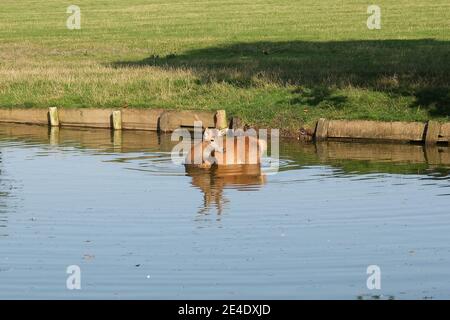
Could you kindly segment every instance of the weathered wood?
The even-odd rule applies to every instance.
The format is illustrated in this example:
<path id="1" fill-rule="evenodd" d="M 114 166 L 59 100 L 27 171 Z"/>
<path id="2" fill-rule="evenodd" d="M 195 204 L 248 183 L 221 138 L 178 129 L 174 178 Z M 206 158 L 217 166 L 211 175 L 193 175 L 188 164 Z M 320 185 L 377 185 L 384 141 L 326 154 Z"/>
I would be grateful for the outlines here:
<path id="1" fill-rule="evenodd" d="M 442 124 L 440 130 L 439 138 L 439 142 L 445 142 L 450 143 L 450 123 L 447 122 L 447 123 Z"/>
<path id="2" fill-rule="evenodd" d="M 220 130 L 225 129 L 229 126 L 228 125 L 226 115 L 226 111 L 224 110 L 218 110 L 215 115 L 215 127 Z"/>
<path id="3" fill-rule="evenodd" d="M 441 127 L 440 123 L 436 121 L 428 121 L 427 125 L 425 130 L 426 130 L 425 138 L 425 142 L 427 145 L 432 144 L 436 144 L 439 139 L 439 135 Z"/>
<path id="4" fill-rule="evenodd" d="M 111 109 L 73 109 L 69 108 L 29 109 L 12 108 L 0 109 L 0 122 L 31 124 L 38 124 L 54 126 L 61 126 L 105 128 L 115 128 L 119 130 L 121 124 L 122 129 L 171 132 L 180 127 L 193 127 L 195 121 L 201 121 L 204 128 L 227 128 L 226 115 L 224 109 L 216 112 L 183 110 L 183 111 L 156 109 L 134 109 L 124 108 L 119 111 Z M 358 139 L 398 141 L 409 142 L 419 142 L 431 144 L 450 142 L 450 122 L 440 124 L 434 120 L 427 123 L 413 122 L 383 122 L 359 120 L 348 121 L 342 120 L 329 120 L 321 118 L 317 123 L 314 134 L 316 141 L 331 139 L 344 140 Z M 231 120 L 230 128 L 241 129 L 243 125 L 239 118 L 235 117 Z M 112 120 L 113 111 L 117 118 L 116 125 Z"/>
<path id="5" fill-rule="evenodd" d="M 111 128 L 111 113 L 114 111 L 111 109 L 71 109 L 60 109 L 59 115 L 61 126 L 81 127 L 100 128 Z"/>
<path id="6" fill-rule="evenodd" d="M 215 121 L 215 113 L 202 111 L 198 112 L 194 111 L 166 111 L 161 114 L 159 121 L 159 130 L 163 132 L 171 132 L 178 128 L 183 127 L 194 127 L 194 122 L 201 121 L 204 128 L 208 127 L 213 128 L 216 126 Z"/>
<path id="7" fill-rule="evenodd" d="M 385 122 L 356 120 L 352 121 L 338 120 L 330 120 L 328 126 L 327 134 L 328 138 L 355 139 L 379 140 L 402 141 L 408 142 L 412 141 L 419 142 L 423 142 L 425 127 L 425 123 L 413 122 Z"/>
<path id="8" fill-rule="evenodd" d="M 122 117 L 121 112 L 120 110 L 117 110 L 113 111 L 111 116 L 112 118 L 112 128 L 115 130 L 122 130 Z"/>
<path id="9" fill-rule="evenodd" d="M 53 127 L 59 127 L 60 123 L 58 111 L 58 108 L 56 107 L 51 107 L 48 109 L 49 121 L 49 125 Z"/>
<path id="10" fill-rule="evenodd" d="M 323 118 L 320 118 L 317 123 L 316 127 L 315 136 L 316 141 L 322 141 L 327 139 L 328 137 L 328 133 L 329 121 Z"/>
<path id="11" fill-rule="evenodd" d="M 49 125 L 49 120 L 48 109 L 26 109 L 10 108 L 6 109 L 0 108 L 0 122 L 13 123 Z"/>
<path id="12" fill-rule="evenodd" d="M 124 108 L 121 109 L 122 115 L 122 128 L 129 130 L 136 130 L 157 131 L 158 127 L 159 119 L 164 110 L 160 109 L 136 109 Z"/>

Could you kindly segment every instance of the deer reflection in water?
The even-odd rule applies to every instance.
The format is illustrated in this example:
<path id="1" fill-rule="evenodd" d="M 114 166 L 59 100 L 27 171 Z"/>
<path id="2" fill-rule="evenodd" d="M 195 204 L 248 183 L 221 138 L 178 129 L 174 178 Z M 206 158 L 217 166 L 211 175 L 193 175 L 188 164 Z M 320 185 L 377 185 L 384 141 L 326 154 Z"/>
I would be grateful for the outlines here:
<path id="1" fill-rule="evenodd" d="M 261 173 L 261 168 L 259 164 L 249 165 L 237 165 L 217 166 L 207 169 L 191 166 L 186 166 L 186 174 L 192 178 L 191 184 L 202 191 L 204 200 L 203 205 L 198 214 L 206 214 L 212 207 L 216 207 L 218 215 L 222 214 L 224 206 L 228 201 L 224 195 L 224 189 L 235 189 L 241 191 L 249 191 L 257 189 L 266 183 L 266 177 Z"/>

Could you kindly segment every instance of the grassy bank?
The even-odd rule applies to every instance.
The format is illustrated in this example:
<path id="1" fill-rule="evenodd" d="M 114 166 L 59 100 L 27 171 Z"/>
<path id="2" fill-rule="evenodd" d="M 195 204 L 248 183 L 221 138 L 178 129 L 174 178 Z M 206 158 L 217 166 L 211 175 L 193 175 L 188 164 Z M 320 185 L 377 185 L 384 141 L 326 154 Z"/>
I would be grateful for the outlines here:
<path id="1" fill-rule="evenodd" d="M 366 26 L 368 1 L 362 1 L 226 0 L 185 1 L 177 0 L 154 1 L 134 0 L 76 0 L 82 12 L 82 29 L 70 31 L 66 27 L 66 7 L 74 3 L 59 0 L 35 1 L 2 0 L 0 7 L 0 107 L 122 107 L 188 109 L 226 109 L 228 114 L 242 117 L 247 123 L 262 126 L 297 128 L 304 123 L 311 123 L 319 118 L 422 121 L 431 118 L 446 120 L 450 115 L 450 4 L 448 0 L 422 1 L 415 0 L 377 1 L 382 10 L 382 30 L 370 31 Z"/>

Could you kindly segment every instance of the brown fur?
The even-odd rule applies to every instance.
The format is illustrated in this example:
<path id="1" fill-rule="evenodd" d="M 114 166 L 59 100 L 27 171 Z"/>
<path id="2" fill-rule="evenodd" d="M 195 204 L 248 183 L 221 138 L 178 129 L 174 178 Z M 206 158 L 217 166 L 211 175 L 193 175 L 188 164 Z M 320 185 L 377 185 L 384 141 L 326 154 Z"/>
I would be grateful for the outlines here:
<path id="1" fill-rule="evenodd" d="M 265 147 L 263 142 L 255 137 L 251 136 L 244 136 L 242 137 L 225 137 L 223 138 L 220 150 L 214 150 L 213 145 L 211 141 L 203 141 L 192 146 L 191 149 L 186 158 L 186 165 L 202 168 L 209 168 L 214 165 L 219 166 L 260 164 L 261 156 L 264 151 Z M 195 155 L 201 155 L 201 164 L 195 164 L 194 159 Z M 235 140 L 228 147 L 229 139 Z M 216 145 L 219 139 L 222 139 L 222 136 L 215 141 Z M 250 148 L 254 148 L 253 153 L 250 152 Z M 207 159 L 209 154 L 213 159 Z M 231 150 L 226 148 L 232 148 Z"/>

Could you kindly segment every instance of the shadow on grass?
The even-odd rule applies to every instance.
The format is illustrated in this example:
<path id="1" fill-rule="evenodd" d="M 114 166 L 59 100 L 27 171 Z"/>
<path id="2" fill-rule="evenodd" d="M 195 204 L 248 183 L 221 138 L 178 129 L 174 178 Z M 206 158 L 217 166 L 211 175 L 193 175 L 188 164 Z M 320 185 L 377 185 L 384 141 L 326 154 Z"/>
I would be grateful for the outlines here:
<path id="1" fill-rule="evenodd" d="M 165 56 L 154 55 L 139 61 L 119 61 L 112 64 L 115 68 L 123 68 L 153 66 L 170 69 L 182 68 L 192 70 L 198 78 L 199 84 L 216 83 L 227 83 L 234 86 L 245 88 L 274 83 L 278 85 L 294 88 L 291 104 L 303 104 L 316 105 L 324 103 L 334 107 L 339 107 L 344 104 L 347 98 L 338 93 L 338 89 L 351 87 L 362 88 L 377 92 L 383 92 L 393 96 L 406 96 L 415 98 L 410 107 L 426 108 L 432 116 L 450 116 L 450 42 L 427 39 L 418 40 L 372 40 L 329 42 L 309 42 L 305 41 L 240 43 L 193 50 L 181 54 L 171 53 Z"/>

